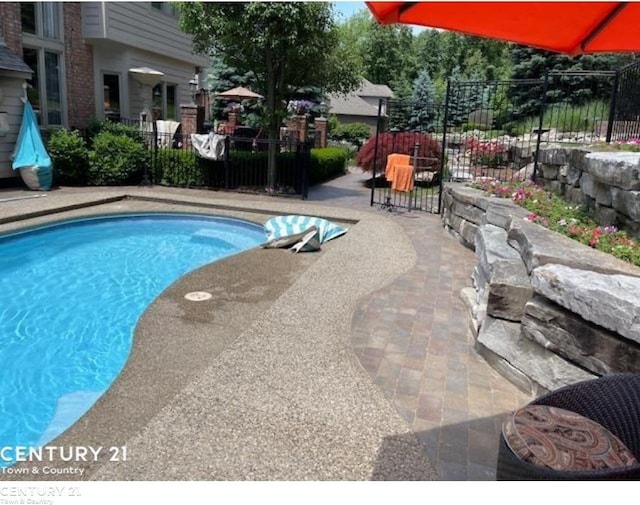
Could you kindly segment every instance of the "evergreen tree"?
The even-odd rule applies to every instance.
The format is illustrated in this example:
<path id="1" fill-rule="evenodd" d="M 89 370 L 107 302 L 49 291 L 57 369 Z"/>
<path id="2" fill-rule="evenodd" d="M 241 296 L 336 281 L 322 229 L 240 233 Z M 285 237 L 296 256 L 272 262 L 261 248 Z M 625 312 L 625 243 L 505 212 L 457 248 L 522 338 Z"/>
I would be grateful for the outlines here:
<path id="1" fill-rule="evenodd" d="M 234 67 L 227 65 L 222 57 L 213 55 L 211 58 L 211 64 L 205 77 L 205 84 L 211 95 L 211 113 L 212 117 L 219 120 L 225 117 L 224 108 L 228 100 L 216 99 L 216 94 L 239 86 L 250 88 L 255 88 L 255 78 L 252 71 L 241 73 Z"/>
<path id="2" fill-rule="evenodd" d="M 424 69 L 414 82 L 414 89 L 411 98 L 411 116 L 409 120 L 409 127 L 414 131 L 433 132 L 435 129 L 435 120 L 437 116 L 435 89 L 428 71 Z"/>

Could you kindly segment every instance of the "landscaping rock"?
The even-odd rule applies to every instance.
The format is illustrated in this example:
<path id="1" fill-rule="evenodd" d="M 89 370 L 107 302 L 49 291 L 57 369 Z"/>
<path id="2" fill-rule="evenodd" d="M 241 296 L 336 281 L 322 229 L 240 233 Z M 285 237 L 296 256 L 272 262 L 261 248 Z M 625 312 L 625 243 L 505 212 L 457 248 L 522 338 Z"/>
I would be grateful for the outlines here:
<path id="1" fill-rule="evenodd" d="M 565 199 L 570 203 L 576 205 L 583 205 L 585 197 L 580 187 L 574 187 L 567 185 L 565 188 Z"/>
<path id="2" fill-rule="evenodd" d="M 484 212 L 481 208 L 468 204 L 462 202 L 456 199 L 453 204 L 451 209 L 453 214 L 473 223 L 477 225 L 481 225 Z"/>
<path id="3" fill-rule="evenodd" d="M 538 161 L 545 165 L 563 165 L 567 163 L 568 150 L 558 146 L 560 145 L 556 144 L 540 151 Z"/>
<path id="4" fill-rule="evenodd" d="M 570 150 L 569 161 L 570 166 L 579 171 L 582 172 L 585 170 L 586 164 L 586 157 L 590 152 L 589 150 L 578 148 Z"/>
<path id="5" fill-rule="evenodd" d="M 474 268 L 472 276 L 474 287 L 478 292 L 482 292 L 486 288 L 488 280 L 485 273 L 483 271 L 477 264 Z"/>
<path id="6" fill-rule="evenodd" d="M 596 181 L 594 181 L 594 196 L 597 205 L 601 205 L 609 207 L 613 206 L 612 205 L 612 194 L 611 187 Z"/>
<path id="7" fill-rule="evenodd" d="M 593 179 L 589 173 L 583 173 L 581 180 L 581 184 L 582 192 L 586 195 L 592 198 L 595 198 L 595 194 L 594 183 Z"/>
<path id="8" fill-rule="evenodd" d="M 525 303 L 529 300 L 533 293 L 527 272 L 519 253 L 507 244 L 507 232 L 501 228 L 491 225 L 484 225 L 478 229 L 475 242 L 476 252 L 479 262 L 479 269 L 483 277 L 488 280 L 487 299 L 487 313 L 493 316 L 514 321 L 520 321 Z"/>
<path id="9" fill-rule="evenodd" d="M 569 169 L 569 166 L 567 165 L 562 165 L 559 170 L 559 179 L 566 183 L 566 180 Z"/>
<path id="10" fill-rule="evenodd" d="M 597 205 L 594 212 L 594 218 L 599 225 L 604 226 L 615 225 L 618 220 L 618 214 L 616 210 L 611 208 Z"/>
<path id="11" fill-rule="evenodd" d="M 596 250 L 564 236 L 527 221 L 514 219 L 511 223 L 508 234 L 508 243 L 520 252 L 528 272 L 547 264 L 565 265 L 569 267 L 606 274 L 622 274 L 636 277 L 640 277 L 640 269 L 630 264 L 603 252 Z"/>
<path id="12" fill-rule="evenodd" d="M 519 181 L 526 181 L 531 180 L 534 172 L 534 168 L 535 164 L 533 163 L 529 163 L 524 167 L 519 170 L 515 173 L 513 179 Z"/>
<path id="13" fill-rule="evenodd" d="M 629 217 L 634 221 L 640 221 L 640 191 L 625 191 L 615 188 L 611 188 L 612 202 L 612 207 Z"/>
<path id="14" fill-rule="evenodd" d="M 584 319 L 595 323 L 640 344 L 640 287 L 640 278 L 626 275 L 610 275 L 572 268 L 562 265 L 545 265 L 532 271 L 531 281 L 536 293 L 541 294 L 565 308 L 579 315 Z"/>
<path id="15" fill-rule="evenodd" d="M 479 305 L 477 299 L 477 292 L 472 288 L 468 287 L 462 289 L 460 293 L 460 297 L 467 311 L 467 316 L 469 320 L 469 330 L 474 340 L 476 339 L 479 331 L 478 313 Z"/>
<path id="16" fill-rule="evenodd" d="M 526 217 L 530 212 L 514 203 L 510 199 L 496 198 L 491 198 L 489 202 L 484 219 L 482 224 L 490 224 L 508 231 L 512 218 L 521 219 Z"/>
<path id="17" fill-rule="evenodd" d="M 454 198 L 455 200 L 464 204 L 480 208 L 481 210 L 486 210 L 488 203 L 488 197 L 483 191 L 465 186 L 461 184 L 456 184 L 454 187 Z"/>
<path id="18" fill-rule="evenodd" d="M 562 193 L 562 189 L 563 185 L 560 181 L 556 180 L 553 180 L 548 182 L 548 187 L 550 191 L 556 194 L 561 195 Z"/>
<path id="19" fill-rule="evenodd" d="M 580 180 L 583 172 L 579 169 L 572 165 L 571 164 L 568 168 L 566 176 L 566 183 L 576 188 L 580 186 Z"/>
<path id="20" fill-rule="evenodd" d="M 447 224 L 458 234 L 464 220 L 460 217 L 454 214 L 450 214 L 448 217 L 448 222 Z"/>
<path id="21" fill-rule="evenodd" d="M 522 320 L 522 334 L 546 348 L 599 375 L 622 372 L 637 372 L 640 368 L 640 346 L 634 344 L 614 333 L 590 323 L 541 296 L 537 295 L 526 303 Z"/>
<path id="22" fill-rule="evenodd" d="M 478 343 L 504 359 L 530 379 L 547 389 L 552 390 L 573 383 L 594 378 L 594 375 L 572 364 L 528 338 L 521 335 L 519 324 L 505 321 L 487 316 L 478 334 Z"/>
<path id="23" fill-rule="evenodd" d="M 586 155 L 586 171 L 596 180 L 627 190 L 640 190 L 640 153 L 624 152 L 597 152 Z"/>
<path id="24" fill-rule="evenodd" d="M 548 392 L 547 389 L 534 382 L 520 370 L 517 369 L 506 360 L 483 345 L 479 343 L 476 338 L 475 350 L 492 368 L 523 392 L 531 396 L 536 397 Z"/>
<path id="25" fill-rule="evenodd" d="M 475 250 L 475 239 L 478 226 L 475 224 L 466 220 L 462 220 L 459 230 L 460 240 L 462 244 L 472 250 Z"/>
<path id="26" fill-rule="evenodd" d="M 555 165 L 542 164 L 541 169 L 544 178 L 548 180 L 554 180 L 558 178 L 559 172 L 559 166 Z"/>

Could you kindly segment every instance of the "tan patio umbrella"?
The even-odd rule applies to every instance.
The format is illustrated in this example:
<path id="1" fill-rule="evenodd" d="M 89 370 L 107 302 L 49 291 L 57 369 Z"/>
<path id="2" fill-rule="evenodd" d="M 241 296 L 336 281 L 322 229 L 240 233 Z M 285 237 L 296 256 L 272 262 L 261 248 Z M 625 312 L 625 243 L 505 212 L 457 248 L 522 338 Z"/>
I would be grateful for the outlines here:
<path id="1" fill-rule="evenodd" d="M 216 94 L 216 97 L 229 99 L 233 100 L 256 99 L 261 99 L 265 97 L 248 89 L 243 87 L 237 87 L 232 89 Z"/>

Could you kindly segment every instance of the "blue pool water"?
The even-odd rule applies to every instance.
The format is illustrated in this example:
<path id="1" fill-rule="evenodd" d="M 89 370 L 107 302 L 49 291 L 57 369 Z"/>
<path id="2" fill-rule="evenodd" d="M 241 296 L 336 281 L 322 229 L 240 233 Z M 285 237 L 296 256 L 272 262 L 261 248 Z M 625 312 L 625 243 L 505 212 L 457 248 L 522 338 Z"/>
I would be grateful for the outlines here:
<path id="1" fill-rule="evenodd" d="M 110 386 L 124 366 L 131 348 L 134 327 L 146 307 L 166 288 L 184 274 L 206 264 L 253 247 L 264 241 L 264 233 L 261 226 L 237 220 L 178 214 L 148 214 L 144 215 L 107 217 L 69 222 L 0 238 L 0 447 L 39 446 L 46 444 L 73 424 Z M 10 464 L 0 460 L 0 467 Z"/>

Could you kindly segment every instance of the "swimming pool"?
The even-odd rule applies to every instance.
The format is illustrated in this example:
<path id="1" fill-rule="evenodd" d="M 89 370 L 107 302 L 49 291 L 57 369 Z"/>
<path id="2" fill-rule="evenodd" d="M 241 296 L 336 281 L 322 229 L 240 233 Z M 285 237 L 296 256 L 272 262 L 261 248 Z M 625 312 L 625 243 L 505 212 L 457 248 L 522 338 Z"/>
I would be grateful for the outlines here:
<path id="1" fill-rule="evenodd" d="M 109 387 L 121 371 L 131 350 L 134 326 L 146 307 L 166 288 L 184 274 L 206 264 L 256 246 L 265 240 L 261 226 L 239 220 L 182 214 L 141 214 L 114 216 L 77 220 L 0 237 L 0 447 L 41 446 L 51 441 L 78 420 Z M 11 463 L 0 459 L 0 467 Z"/>

